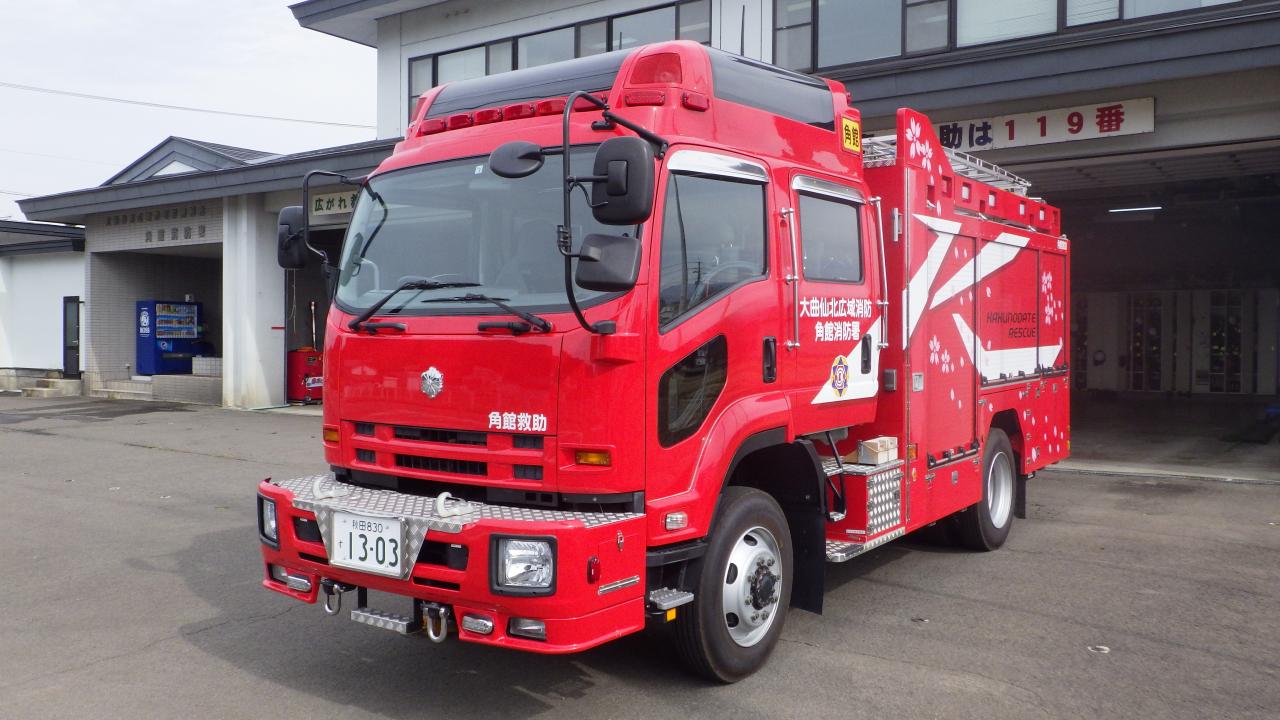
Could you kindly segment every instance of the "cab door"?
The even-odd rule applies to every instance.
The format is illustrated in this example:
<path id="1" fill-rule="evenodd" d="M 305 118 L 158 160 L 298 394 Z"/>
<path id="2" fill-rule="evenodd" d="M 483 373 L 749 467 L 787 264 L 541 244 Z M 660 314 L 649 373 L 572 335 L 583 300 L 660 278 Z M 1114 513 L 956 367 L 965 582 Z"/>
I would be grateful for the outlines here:
<path id="1" fill-rule="evenodd" d="M 668 156 L 665 181 L 659 188 L 660 205 L 655 212 L 657 243 L 649 262 L 653 325 L 647 345 L 645 394 L 650 403 L 646 436 L 649 497 L 658 498 L 688 491 L 700 466 L 714 467 L 732 455 L 743 434 L 785 425 L 785 402 L 778 364 L 782 353 L 783 295 L 769 220 L 769 176 L 763 163 L 742 157 L 694 149 L 677 149 Z"/>
<path id="2" fill-rule="evenodd" d="M 884 334 L 883 312 L 875 301 L 879 293 L 878 257 L 875 253 L 875 227 L 862 192 L 852 185 L 796 173 L 791 182 L 789 221 L 794 269 L 788 279 L 794 286 L 789 305 L 792 315 L 791 352 L 794 357 L 794 372 L 790 395 L 797 432 L 803 434 L 851 426 L 873 420 L 879 382 L 879 360 Z"/>

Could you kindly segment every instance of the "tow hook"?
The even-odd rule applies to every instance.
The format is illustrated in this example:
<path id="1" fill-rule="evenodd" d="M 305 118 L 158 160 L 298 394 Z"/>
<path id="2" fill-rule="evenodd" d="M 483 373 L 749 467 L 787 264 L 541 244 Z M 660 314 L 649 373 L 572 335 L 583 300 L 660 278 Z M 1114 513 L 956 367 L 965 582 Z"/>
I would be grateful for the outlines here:
<path id="1" fill-rule="evenodd" d="M 341 611 L 342 599 L 342 594 L 352 591 L 357 589 L 356 586 L 338 582 L 328 578 L 322 578 L 321 583 L 321 587 L 325 595 L 324 607 L 325 613 L 331 616 L 335 616 Z"/>
<path id="2" fill-rule="evenodd" d="M 424 602 L 423 606 L 426 611 L 425 631 L 428 637 L 433 643 L 442 643 L 447 639 L 450 610 L 448 606 L 437 603 Z"/>

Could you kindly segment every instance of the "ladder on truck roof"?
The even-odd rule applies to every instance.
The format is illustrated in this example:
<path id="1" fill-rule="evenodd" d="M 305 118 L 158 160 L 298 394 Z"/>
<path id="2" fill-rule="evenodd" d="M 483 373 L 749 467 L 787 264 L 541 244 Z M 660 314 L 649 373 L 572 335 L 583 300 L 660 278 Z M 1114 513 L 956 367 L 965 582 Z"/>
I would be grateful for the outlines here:
<path id="1" fill-rule="evenodd" d="M 943 148 L 947 155 L 953 170 L 960 175 L 987 184 L 996 188 L 1021 195 L 1026 195 L 1030 187 L 1030 182 L 994 164 L 969 154 L 947 148 Z M 896 162 L 897 150 L 895 136 L 883 136 L 863 138 L 863 163 L 866 168 L 890 166 Z"/>

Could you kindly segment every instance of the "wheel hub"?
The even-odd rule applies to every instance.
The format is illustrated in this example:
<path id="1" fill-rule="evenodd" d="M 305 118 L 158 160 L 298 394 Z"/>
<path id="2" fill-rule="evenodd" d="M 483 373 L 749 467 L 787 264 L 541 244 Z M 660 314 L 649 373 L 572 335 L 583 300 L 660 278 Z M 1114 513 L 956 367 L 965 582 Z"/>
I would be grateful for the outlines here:
<path id="1" fill-rule="evenodd" d="M 751 605 L 757 610 L 761 610 L 777 601 L 775 590 L 780 577 L 768 569 L 764 561 L 757 563 L 756 570 L 753 574 L 750 583 L 750 593 L 749 600 Z"/>
<path id="2" fill-rule="evenodd" d="M 767 634 L 778 613 L 779 589 L 783 581 L 780 546 L 773 534 L 767 529 L 757 526 L 742 534 L 731 549 L 723 575 L 722 604 L 725 626 L 733 642 L 743 647 L 750 647 L 761 641 Z"/>

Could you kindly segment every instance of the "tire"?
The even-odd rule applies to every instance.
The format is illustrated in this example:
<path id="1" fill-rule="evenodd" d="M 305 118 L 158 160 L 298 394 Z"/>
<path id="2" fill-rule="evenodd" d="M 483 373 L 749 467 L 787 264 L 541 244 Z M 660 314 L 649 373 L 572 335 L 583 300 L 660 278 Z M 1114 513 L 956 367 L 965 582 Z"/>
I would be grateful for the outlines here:
<path id="1" fill-rule="evenodd" d="M 1002 430 L 992 429 L 989 433 L 982 461 L 982 500 L 958 514 L 959 535 L 964 545 L 974 550 L 987 551 L 994 550 L 1002 546 L 1007 538 L 1014 518 L 1013 510 L 1016 472 L 1015 457 L 1007 436 Z"/>
<path id="2" fill-rule="evenodd" d="M 680 655 L 691 670 L 711 680 L 732 684 L 763 667 L 781 635 L 790 599 L 794 572 L 792 542 L 786 518 L 774 498 L 753 488 L 731 487 L 725 489 L 706 553 L 692 569 L 697 573 L 694 602 L 675 622 L 676 645 Z"/>

